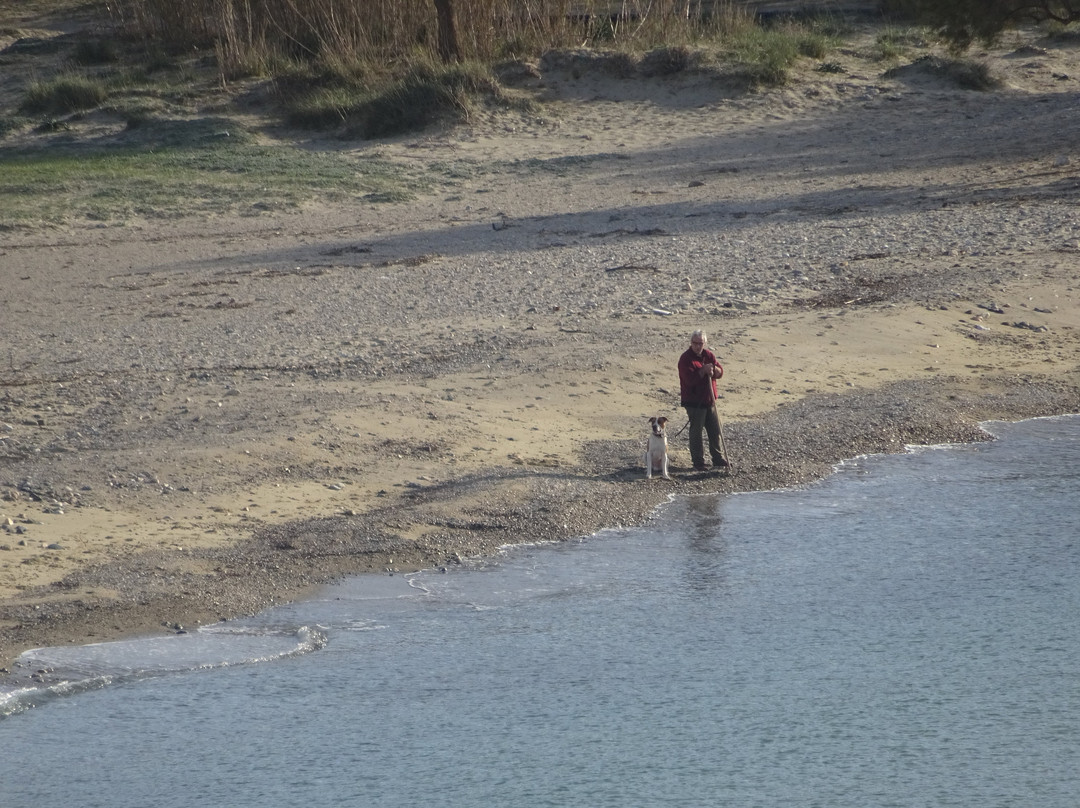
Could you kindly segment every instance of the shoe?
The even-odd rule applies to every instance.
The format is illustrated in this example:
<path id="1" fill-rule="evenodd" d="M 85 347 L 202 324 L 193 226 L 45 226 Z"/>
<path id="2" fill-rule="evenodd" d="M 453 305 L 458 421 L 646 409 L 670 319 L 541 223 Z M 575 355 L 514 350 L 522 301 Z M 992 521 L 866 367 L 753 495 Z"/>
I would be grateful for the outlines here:
<path id="1" fill-rule="evenodd" d="M 726 459 L 720 458 L 722 459 L 714 460 L 713 466 L 717 468 L 728 468 L 730 464 Z"/>
<path id="2" fill-rule="evenodd" d="M 694 471 L 701 472 L 705 472 L 709 470 L 709 467 L 703 464 L 695 464 L 693 467 Z"/>

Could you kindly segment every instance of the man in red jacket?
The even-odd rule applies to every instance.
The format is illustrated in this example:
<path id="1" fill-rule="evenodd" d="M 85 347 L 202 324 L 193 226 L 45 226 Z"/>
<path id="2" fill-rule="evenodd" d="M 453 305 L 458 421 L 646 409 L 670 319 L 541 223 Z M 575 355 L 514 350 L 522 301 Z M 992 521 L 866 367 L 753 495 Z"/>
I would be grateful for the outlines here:
<path id="1" fill-rule="evenodd" d="M 706 471 L 702 438 L 703 427 L 708 436 L 709 448 L 714 468 L 726 468 L 728 464 L 721 447 L 720 424 L 715 404 L 717 397 L 716 380 L 722 377 L 723 369 L 712 352 L 706 347 L 707 337 L 703 331 L 697 330 L 691 335 L 690 346 L 680 357 L 678 363 L 682 406 L 686 409 L 689 420 L 688 436 L 690 453 L 695 471 Z"/>

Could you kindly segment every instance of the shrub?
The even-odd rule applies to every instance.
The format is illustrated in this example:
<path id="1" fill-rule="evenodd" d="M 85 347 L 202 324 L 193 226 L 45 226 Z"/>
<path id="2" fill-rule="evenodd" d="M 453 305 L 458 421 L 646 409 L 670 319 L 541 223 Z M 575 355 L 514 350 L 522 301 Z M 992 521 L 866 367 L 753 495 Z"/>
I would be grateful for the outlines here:
<path id="1" fill-rule="evenodd" d="M 934 56 L 924 56 L 909 65 L 890 69 L 883 74 L 887 78 L 899 78 L 922 75 L 950 82 L 963 89 L 982 91 L 987 91 L 1000 86 L 1000 81 L 992 75 L 988 65 L 982 62 L 964 59 L 945 59 Z"/>
<path id="2" fill-rule="evenodd" d="M 77 43 L 72 57 L 76 63 L 82 65 L 96 65 L 113 63 L 119 60 L 120 54 L 115 41 L 101 39 L 103 40 L 84 40 Z"/>
<path id="3" fill-rule="evenodd" d="M 323 87 L 297 94 L 286 102 L 286 119 L 292 125 L 315 130 L 331 130 L 341 126 L 348 118 L 351 111 L 362 108 L 370 94 L 357 87 Z"/>
<path id="4" fill-rule="evenodd" d="M 918 29 L 907 29 L 890 27 L 877 36 L 875 42 L 874 57 L 882 61 L 892 61 L 898 59 L 910 48 L 923 48 L 927 46 L 927 38 L 924 32 Z"/>
<path id="5" fill-rule="evenodd" d="M 359 79 L 349 80 L 341 76 L 303 79 L 295 77 L 290 81 L 279 81 L 279 91 L 284 99 L 286 118 L 290 124 L 317 130 L 336 130 L 345 136 L 369 138 L 385 137 L 420 130 L 441 121 L 467 119 L 474 107 L 482 101 L 506 102 L 497 83 L 485 67 L 469 64 L 443 66 L 423 63 L 412 66 L 400 80 L 372 79 L 374 84 L 362 84 Z"/>
<path id="6" fill-rule="evenodd" d="M 650 76 L 664 76 L 682 72 L 690 68 L 692 61 L 692 54 L 686 46 L 674 46 L 676 47 L 659 48 L 649 52 L 641 59 L 640 70 L 643 75 Z"/>
<path id="7" fill-rule="evenodd" d="M 346 132 L 368 138 L 391 136 L 425 128 L 442 120 L 467 118 L 477 97 L 499 97 L 498 86 L 485 70 L 463 65 L 456 65 L 439 69 L 425 65 L 415 68 L 399 82 L 386 91 L 372 98 L 350 114 Z"/>

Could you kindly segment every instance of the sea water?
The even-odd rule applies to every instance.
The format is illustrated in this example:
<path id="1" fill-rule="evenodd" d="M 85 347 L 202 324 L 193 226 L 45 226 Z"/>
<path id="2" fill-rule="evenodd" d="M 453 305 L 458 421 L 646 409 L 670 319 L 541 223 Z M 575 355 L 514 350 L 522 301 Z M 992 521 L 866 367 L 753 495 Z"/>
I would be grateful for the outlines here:
<path id="1" fill-rule="evenodd" d="M 176 637 L 32 651 L 20 670 L 47 670 L 46 681 L 0 693 L 0 806 L 138 806 L 791 806 L 1076 807 L 1080 790 L 1080 417 L 987 425 L 997 442 L 853 459 L 819 484 L 796 490 L 676 499 L 641 529 L 609 531 L 571 543 L 518 548 L 448 573 L 357 577 L 327 588 L 312 600 Z"/>

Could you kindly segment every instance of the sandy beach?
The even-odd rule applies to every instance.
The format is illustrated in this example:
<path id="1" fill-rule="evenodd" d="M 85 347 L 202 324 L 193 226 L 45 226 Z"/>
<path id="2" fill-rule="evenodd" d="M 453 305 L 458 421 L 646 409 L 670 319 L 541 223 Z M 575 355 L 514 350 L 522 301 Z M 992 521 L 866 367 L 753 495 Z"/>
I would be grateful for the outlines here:
<path id="1" fill-rule="evenodd" d="M 0 232 L 0 322 L 0 668 L 28 648 L 175 630 L 243 615 L 298 597 L 343 574 L 448 567 L 511 543 L 565 539 L 643 521 L 671 496 L 756 490 L 811 483 L 843 458 L 919 444 L 986 439 L 979 421 L 1080 412 L 1080 221 L 1077 217 L 1080 51 L 1072 41 L 1011 34 L 998 48 L 975 53 L 1003 83 L 989 93 L 963 89 L 915 57 L 893 71 L 866 56 L 869 28 L 822 71 L 810 60 L 783 89 L 747 94 L 703 74 L 619 77 L 580 67 L 586 55 L 564 54 L 531 65 L 514 87 L 539 102 L 532 112 L 478 113 L 468 124 L 389 141 L 337 143 L 332 148 L 392 160 L 409 173 L 452 162 L 460 179 L 408 203 L 310 202 L 299 210 L 12 229 Z M 734 472 L 694 474 L 683 434 L 671 440 L 673 480 L 643 479 L 648 416 L 667 415 L 673 434 L 685 424 L 674 365 L 695 328 L 703 328 L 726 371 L 719 407 Z"/>

